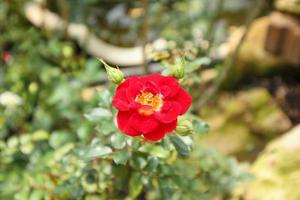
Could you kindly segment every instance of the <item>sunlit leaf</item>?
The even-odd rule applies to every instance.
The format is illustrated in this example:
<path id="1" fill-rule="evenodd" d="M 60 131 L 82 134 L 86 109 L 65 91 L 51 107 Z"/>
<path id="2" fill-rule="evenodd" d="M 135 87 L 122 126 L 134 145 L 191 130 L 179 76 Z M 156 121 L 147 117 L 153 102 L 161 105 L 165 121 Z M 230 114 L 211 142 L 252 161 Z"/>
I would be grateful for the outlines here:
<path id="1" fill-rule="evenodd" d="M 98 158 L 102 158 L 112 153 L 112 149 L 110 147 L 104 146 L 99 146 L 101 145 L 94 147 L 92 147 L 88 150 L 84 156 L 84 159 L 87 160 L 92 160 Z"/>
<path id="2" fill-rule="evenodd" d="M 130 165 L 135 169 L 142 169 L 146 166 L 147 162 L 144 158 L 135 156 L 133 156 L 131 160 Z"/>
<path id="3" fill-rule="evenodd" d="M 44 196 L 44 191 L 40 190 L 34 190 L 30 195 L 29 199 L 32 200 L 41 200 L 45 198 L 43 198 Z"/>
<path id="4" fill-rule="evenodd" d="M 108 107 L 111 105 L 112 97 L 110 92 L 108 92 L 110 91 L 106 89 L 104 90 L 103 90 L 97 93 L 97 94 L 99 97 L 99 104 L 98 104 L 99 106 Z"/>
<path id="5" fill-rule="evenodd" d="M 99 107 L 100 108 L 95 108 L 88 113 L 87 112 L 84 116 L 90 121 L 95 122 L 99 121 L 98 122 L 102 120 L 103 119 L 107 119 L 112 117 L 112 113 L 107 109 Z"/>
<path id="6" fill-rule="evenodd" d="M 165 149 L 161 146 L 149 144 L 148 145 L 144 145 L 142 146 L 138 149 L 140 152 L 149 153 L 151 155 L 161 158 L 167 158 L 170 154 L 170 152 L 169 151 Z"/>
<path id="7" fill-rule="evenodd" d="M 102 135 L 102 134 L 107 135 L 115 131 L 116 131 L 117 128 L 116 127 L 114 123 L 111 122 L 113 121 L 104 119 L 102 120 L 98 123 L 97 124 L 96 128 L 95 126 L 96 131 Z"/>
<path id="8" fill-rule="evenodd" d="M 142 179 L 142 175 L 143 174 L 136 172 L 132 174 L 130 178 L 129 185 L 129 196 L 133 199 L 134 199 L 142 192 L 143 186 Z"/>
<path id="9" fill-rule="evenodd" d="M 130 157 L 131 157 L 131 152 L 123 150 L 121 151 L 116 152 L 113 156 L 113 159 L 116 164 L 120 164 L 125 165 Z"/>
<path id="10" fill-rule="evenodd" d="M 195 71 L 200 68 L 204 65 L 209 65 L 211 63 L 211 59 L 207 57 L 203 57 L 198 59 L 197 59 L 190 63 L 188 65 L 185 70 L 188 73 Z"/>
<path id="11" fill-rule="evenodd" d="M 67 132 L 63 131 L 57 131 L 53 132 L 50 136 L 49 141 L 50 146 L 54 148 L 58 148 L 62 146 L 64 144 L 73 140 L 73 135 Z"/>
<path id="12" fill-rule="evenodd" d="M 32 139 L 35 141 L 46 140 L 50 137 L 49 136 L 48 132 L 47 132 L 43 130 L 37 130 L 39 131 L 35 131 L 32 135 Z"/>
<path id="13" fill-rule="evenodd" d="M 118 132 L 118 133 L 113 134 L 110 139 L 111 145 L 116 149 L 121 149 L 125 147 L 126 143 L 126 136 L 125 136 L 122 134 Z"/>

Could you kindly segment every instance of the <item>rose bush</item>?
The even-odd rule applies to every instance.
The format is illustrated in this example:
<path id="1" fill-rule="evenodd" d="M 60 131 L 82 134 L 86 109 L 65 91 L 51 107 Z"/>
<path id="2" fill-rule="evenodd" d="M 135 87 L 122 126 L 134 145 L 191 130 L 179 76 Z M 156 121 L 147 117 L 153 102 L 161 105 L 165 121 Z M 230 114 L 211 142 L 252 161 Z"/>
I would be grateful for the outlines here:
<path id="1" fill-rule="evenodd" d="M 191 96 L 180 86 L 175 78 L 170 76 L 163 76 L 159 74 L 152 74 L 140 77 L 134 76 L 127 79 L 119 85 L 113 98 L 112 103 L 118 110 L 117 118 L 118 128 L 126 134 L 130 136 L 139 136 L 141 135 L 147 139 L 153 141 L 157 141 L 163 138 L 168 133 L 174 130 L 177 124 L 177 117 L 184 114 L 187 111 L 191 104 L 192 100 Z"/>

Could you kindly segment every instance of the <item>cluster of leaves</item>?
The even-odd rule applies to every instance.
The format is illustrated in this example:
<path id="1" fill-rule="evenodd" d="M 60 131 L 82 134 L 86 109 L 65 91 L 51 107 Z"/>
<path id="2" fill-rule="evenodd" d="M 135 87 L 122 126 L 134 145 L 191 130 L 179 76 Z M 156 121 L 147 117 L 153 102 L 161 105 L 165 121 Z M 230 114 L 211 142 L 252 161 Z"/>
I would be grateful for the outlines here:
<path id="1" fill-rule="evenodd" d="M 0 76 L 0 96 L 8 91 L 15 95 L 20 100 L 18 104 L 7 106 L 3 102 L 0 106 L 0 199 L 29 199 L 33 200 L 46 199 L 146 199 L 199 199 L 200 197 L 210 199 L 216 196 L 228 194 L 233 187 L 246 177 L 243 170 L 235 161 L 231 160 L 208 148 L 194 144 L 189 136 L 185 137 L 180 137 L 172 133 L 159 143 L 146 143 L 142 138 L 129 138 L 118 131 L 114 122 L 115 111 L 111 105 L 112 92 L 103 88 L 96 94 L 88 85 L 104 76 L 98 61 L 89 57 L 71 42 L 63 39 L 62 35 L 55 35 L 29 27 L 22 14 L 23 3 L 17 0 L 9 1 L 0 1 L 0 22 L 1 26 L 0 53 L 9 52 L 12 58 L 8 63 L 1 59 Z M 207 131 L 207 125 L 196 117 L 190 115 L 195 127 L 195 133 L 197 137 Z"/>
<path id="2" fill-rule="evenodd" d="M 245 178 L 244 174 L 236 162 L 225 158 L 216 152 L 205 147 L 192 145 L 192 141 L 189 136 L 181 137 L 171 133 L 168 137 L 157 143 L 150 143 L 141 138 L 134 138 L 126 136 L 118 131 L 114 123 L 114 114 L 115 110 L 111 108 L 111 94 L 107 89 L 97 93 L 96 98 L 99 103 L 97 107 L 90 110 L 85 116 L 95 129 L 91 130 L 78 130 L 78 136 L 87 134 L 90 142 L 86 143 L 72 140 L 72 136 L 65 132 L 54 132 L 50 134 L 43 130 L 39 130 L 29 134 L 25 134 L 10 137 L 7 142 L 0 142 L 1 153 L 0 157 L 1 163 L 0 174 L 1 186 L 1 197 L 10 198 L 12 194 L 17 199 L 41 199 L 45 198 L 64 199 L 122 199 L 126 197 L 130 199 L 142 198 L 153 199 L 180 199 L 184 197 L 190 199 L 197 199 L 201 197 L 209 199 L 216 195 L 227 194 L 238 182 Z M 193 121 L 196 126 L 195 132 L 201 134 L 207 131 L 207 125 L 195 117 Z M 193 147 L 194 153 L 187 157 Z"/>

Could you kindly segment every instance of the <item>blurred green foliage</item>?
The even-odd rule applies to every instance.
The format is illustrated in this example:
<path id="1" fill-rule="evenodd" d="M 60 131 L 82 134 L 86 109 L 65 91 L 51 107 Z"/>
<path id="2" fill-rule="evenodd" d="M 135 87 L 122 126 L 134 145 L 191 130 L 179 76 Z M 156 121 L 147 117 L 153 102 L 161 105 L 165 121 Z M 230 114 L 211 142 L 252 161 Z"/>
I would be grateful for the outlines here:
<path id="1" fill-rule="evenodd" d="M 0 199 L 38 200 L 45 199 L 153 199 L 211 199 L 217 196 L 228 195 L 233 188 L 241 181 L 248 177 L 243 168 L 235 160 L 224 157 L 210 148 L 194 144 L 192 137 L 199 137 L 208 130 L 208 125 L 195 116 L 190 115 L 196 131 L 193 136 L 180 137 L 173 133 L 158 143 L 148 143 L 140 138 L 129 138 L 118 131 L 114 122 L 115 110 L 111 107 L 112 87 L 100 87 L 99 91 L 89 88 L 89 85 L 105 76 L 102 66 L 96 59 L 91 58 L 74 43 L 66 39 L 64 35 L 50 33 L 33 27 L 25 20 L 22 10 L 25 2 L 16 0 L 10 1 L 0 1 L 0 54 L 9 53 L 10 59 L 1 59 L 0 69 Z M 195 66 L 196 62 L 204 63 L 208 61 L 203 59 L 191 62 L 190 77 L 197 78 L 192 73 L 199 65 Z M 178 1 L 173 6 L 187 10 L 185 1 Z M 151 7 L 155 11 L 155 6 L 170 5 L 172 1 L 161 1 Z M 174 26 L 182 26 L 174 21 Z"/>

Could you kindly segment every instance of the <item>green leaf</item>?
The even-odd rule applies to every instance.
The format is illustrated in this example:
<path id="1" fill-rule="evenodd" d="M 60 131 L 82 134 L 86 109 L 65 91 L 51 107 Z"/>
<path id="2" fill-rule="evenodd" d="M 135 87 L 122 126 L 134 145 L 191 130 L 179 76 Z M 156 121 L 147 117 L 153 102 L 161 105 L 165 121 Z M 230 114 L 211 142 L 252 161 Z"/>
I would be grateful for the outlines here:
<path id="1" fill-rule="evenodd" d="M 178 187 L 179 183 L 180 180 L 176 180 L 176 174 L 173 174 L 169 177 L 163 177 L 160 179 L 159 180 L 159 186 L 162 196 L 163 199 L 174 199 L 174 197 L 176 193 L 176 191 L 180 190 L 181 188 Z M 181 177 L 181 179 L 184 179 L 186 177 Z M 191 198 L 186 198 L 189 199 Z"/>
<path id="2" fill-rule="evenodd" d="M 94 122 L 98 122 L 104 119 L 108 119 L 112 117 L 112 112 L 107 109 L 99 107 L 100 108 L 95 108 L 88 113 L 84 114 L 85 117 L 90 121 Z"/>
<path id="3" fill-rule="evenodd" d="M 150 144 L 146 144 L 148 145 L 144 145 L 138 149 L 139 151 L 144 153 L 148 153 L 153 156 L 155 156 L 161 158 L 165 158 L 169 157 L 170 153 L 169 151 L 165 149 L 161 146 Z"/>
<path id="4" fill-rule="evenodd" d="M 68 153 L 73 149 L 74 149 L 75 145 L 72 143 L 67 143 L 56 149 L 56 151 L 55 151 L 53 156 L 56 161 L 60 160 Z"/>
<path id="5" fill-rule="evenodd" d="M 99 104 L 98 104 L 99 106 L 108 107 L 111 105 L 112 98 L 111 94 L 109 90 L 105 89 L 106 90 L 103 90 L 97 93 L 97 94 L 99 97 Z"/>
<path id="6" fill-rule="evenodd" d="M 169 151 L 171 151 L 173 147 L 173 146 L 168 137 L 166 137 L 162 140 L 161 144 L 164 148 L 165 149 Z"/>
<path id="7" fill-rule="evenodd" d="M 22 144 L 20 147 L 20 151 L 25 154 L 29 154 L 33 151 L 34 147 L 33 143 L 25 143 L 27 144 Z"/>
<path id="8" fill-rule="evenodd" d="M 102 134 L 107 135 L 117 130 L 116 126 L 115 125 L 112 120 L 108 120 L 104 119 L 102 120 L 101 120 L 98 124 L 95 129 L 96 129 L 96 131 Z"/>
<path id="9" fill-rule="evenodd" d="M 77 130 L 77 132 L 76 132 L 79 139 L 83 141 L 89 141 L 89 140 L 91 137 L 91 128 L 86 124 L 82 124 Z"/>
<path id="10" fill-rule="evenodd" d="M 137 198 L 140 193 L 142 192 L 143 186 L 142 179 L 142 175 L 143 174 L 136 172 L 135 173 L 134 172 L 130 178 L 129 185 L 129 196 L 133 199 Z"/>
<path id="11" fill-rule="evenodd" d="M 87 160 L 92 160 L 96 158 L 101 158 L 106 156 L 112 153 L 113 152 L 111 148 L 106 146 L 99 146 L 101 145 L 93 147 L 92 147 L 88 150 L 84 156 L 84 159 Z"/>
<path id="12" fill-rule="evenodd" d="M 131 156 L 131 152 L 123 150 L 124 151 L 119 151 L 114 154 L 113 157 L 113 161 L 117 164 L 125 165 Z"/>
<path id="13" fill-rule="evenodd" d="M 39 130 L 35 131 L 32 135 L 32 139 L 35 141 L 47 140 L 49 137 L 49 136 L 48 132 L 47 132 L 43 130 Z"/>
<path id="14" fill-rule="evenodd" d="M 150 173 L 154 171 L 155 171 L 155 170 L 157 167 L 159 163 L 159 161 L 157 157 L 151 157 L 148 159 L 148 163 L 146 167 L 146 170 Z"/>
<path id="15" fill-rule="evenodd" d="M 103 70 L 99 70 L 99 62 L 98 60 L 94 58 L 91 58 L 87 60 L 85 65 L 85 69 L 79 73 L 78 74 L 78 79 L 87 84 L 97 81 L 100 79 L 103 79 L 106 75 Z"/>
<path id="16" fill-rule="evenodd" d="M 34 190 L 30 195 L 29 200 L 42 200 L 44 196 L 44 192 L 41 190 Z"/>
<path id="17" fill-rule="evenodd" d="M 141 157 L 134 156 L 131 161 L 130 163 L 131 167 L 138 170 L 139 169 L 143 169 L 146 165 L 147 163 L 145 159 Z"/>
<path id="18" fill-rule="evenodd" d="M 207 133 L 209 129 L 209 125 L 207 123 L 200 120 L 193 120 L 192 122 L 194 127 L 194 131 L 198 134 L 202 134 Z"/>
<path id="19" fill-rule="evenodd" d="M 201 66 L 205 65 L 209 65 L 211 63 L 211 59 L 207 57 L 203 57 L 198 59 L 197 59 L 187 65 L 189 66 L 184 70 L 188 73 L 195 71 L 201 67 Z"/>
<path id="20" fill-rule="evenodd" d="M 191 114 L 187 114 L 186 116 L 192 121 L 195 133 L 199 134 L 203 134 L 208 132 L 209 128 L 209 126 L 206 122 L 202 121 L 199 117 Z"/>
<path id="21" fill-rule="evenodd" d="M 183 156 L 187 156 L 190 152 L 189 146 L 179 137 L 174 135 L 170 135 L 170 139 L 175 148 L 179 154 Z"/>
<path id="22" fill-rule="evenodd" d="M 126 138 L 122 133 L 118 132 L 114 134 L 113 134 L 110 139 L 111 145 L 116 149 L 121 149 L 125 147 L 126 145 Z"/>
<path id="23" fill-rule="evenodd" d="M 49 141 L 50 146 L 56 149 L 57 148 L 61 147 L 64 144 L 69 142 L 73 140 L 73 138 L 72 134 L 69 133 L 65 131 L 57 131 L 53 132 L 50 136 Z"/>

